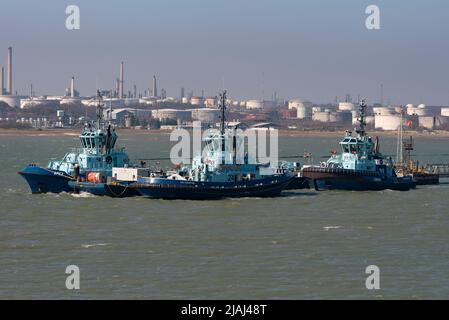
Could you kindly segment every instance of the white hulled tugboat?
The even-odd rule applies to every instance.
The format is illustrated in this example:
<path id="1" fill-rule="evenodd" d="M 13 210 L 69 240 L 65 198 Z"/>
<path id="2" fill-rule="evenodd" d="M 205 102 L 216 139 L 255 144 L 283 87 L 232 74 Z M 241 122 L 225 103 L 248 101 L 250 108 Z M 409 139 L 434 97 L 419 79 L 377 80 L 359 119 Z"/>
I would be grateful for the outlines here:
<path id="1" fill-rule="evenodd" d="M 220 95 L 221 118 L 220 129 L 209 135 L 203 139 L 206 148 L 204 156 L 199 155 L 193 158 L 191 167 L 183 167 L 176 175 L 165 177 L 141 177 L 131 187 L 136 188 L 142 195 L 152 198 L 183 199 L 202 200 L 232 197 L 278 197 L 281 192 L 291 181 L 292 177 L 289 170 L 270 168 L 268 164 L 256 164 L 248 163 L 248 156 L 242 161 L 236 161 L 236 151 L 239 145 L 244 142 L 236 133 L 235 129 L 226 128 L 225 115 L 226 91 Z"/>
<path id="2" fill-rule="evenodd" d="M 47 167 L 43 167 L 32 164 L 19 171 L 19 174 L 23 176 L 30 186 L 32 193 L 43 193 L 52 192 L 54 193 L 80 191 L 77 185 L 84 183 L 92 188 L 82 191 L 87 191 L 101 195 L 110 195 L 106 186 L 107 178 L 111 176 L 113 167 L 123 167 L 129 165 L 129 158 L 123 148 L 116 148 L 117 134 L 110 124 L 103 121 L 103 100 L 99 92 L 97 92 L 98 105 L 97 106 L 97 121 L 89 124 L 85 126 L 79 137 L 81 144 L 81 148 L 74 148 L 63 156 L 65 157 L 58 161 L 50 161 Z M 118 192 L 121 190 L 114 190 Z"/>
<path id="3" fill-rule="evenodd" d="M 365 123 L 366 105 L 363 100 L 360 105 L 360 109 L 359 126 L 356 130 L 357 135 L 353 136 L 351 132 L 347 131 L 345 137 L 341 140 L 340 144 L 342 151 L 341 155 L 335 152 L 327 162 L 323 162 L 320 166 L 304 166 L 301 171 L 301 176 L 309 179 L 316 190 L 334 189 L 349 190 L 381 190 L 388 189 L 405 191 L 415 187 L 416 184 L 411 176 L 397 177 L 392 159 L 384 157 L 379 151 L 379 140 L 373 141 L 371 137 L 367 136 L 365 130 Z"/>

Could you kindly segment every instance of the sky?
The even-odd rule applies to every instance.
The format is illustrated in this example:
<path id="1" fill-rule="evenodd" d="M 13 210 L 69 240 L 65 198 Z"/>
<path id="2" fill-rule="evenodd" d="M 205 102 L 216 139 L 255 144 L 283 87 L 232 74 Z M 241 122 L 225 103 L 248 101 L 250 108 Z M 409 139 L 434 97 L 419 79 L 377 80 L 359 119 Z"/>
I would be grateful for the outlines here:
<path id="1" fill-rule="evenodd" d="M 337 96 L 341 101 L 347 94 L 360 95 L 372 103 L 381 101 L 380 84 L 383 84 L 383 100 L 394 104 L 423 103 L 430 105 L 449 105 L 449 1 L 444 0 L 238 0 L 42 0 L 0 0 L 0 61 L 5 67 L 8 45 L 13 47 L 14 61 L 15 89 L 27 95 L 32 83 L 37 95 L 50 94 L 63 94 L 73 74 L 76 80 L 76 88 L 84 95 L 93 95 L 97 87 L 112 89 L 119 74 L 120 61 L 125 61 L 125 93 L 135 84 L 140 92 L 152 86 L 152 76 L 157 75 L 159 89 L 165 88 L 168 96 L 179 97 L 181 86 L 199 96 L 204 89 L 205 95 L 216 95 L 224 87 L 233 99 L 270 99 L 274 92 L 284 99 L 299 98 L 317 103 L 333 102 Z M 77 5 L 80 9 L 80 30 L 67 30 L 65 26 L 66 15 L 65 10 L 68 5 Z M 368 5 L 377 5 L 380 9 L 380 30 L 369 30 L 364 26 L 367 15 L 364 11 Z"/>

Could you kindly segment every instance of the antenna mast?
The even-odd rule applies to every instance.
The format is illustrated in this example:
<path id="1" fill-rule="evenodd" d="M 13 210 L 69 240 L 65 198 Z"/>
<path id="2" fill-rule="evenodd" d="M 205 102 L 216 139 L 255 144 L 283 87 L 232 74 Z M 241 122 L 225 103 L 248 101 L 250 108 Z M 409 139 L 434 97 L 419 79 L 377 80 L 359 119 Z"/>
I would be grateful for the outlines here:
<path id="1" fill-rule="evenodd" d="M 359 124 L 359 128 L 356 129 L 356 131 L 360 137 L 366 136 L 365 135 L 365 128 L 366 124 L 365 120 L 366 114 L 366 110 L 367 106 L 365 101 L 363 98 L 359 106 L 360 106 L 359 111 L 360 111 Z"/>
<path id="2" fill-rule="evenodd" d="M 100 129 L 101 123 L 103 116 L 103 99 L 101 94 L 99 90 L 97 90 L 97 102 L 98 100 L 97 107 L 97 129 Z"/>

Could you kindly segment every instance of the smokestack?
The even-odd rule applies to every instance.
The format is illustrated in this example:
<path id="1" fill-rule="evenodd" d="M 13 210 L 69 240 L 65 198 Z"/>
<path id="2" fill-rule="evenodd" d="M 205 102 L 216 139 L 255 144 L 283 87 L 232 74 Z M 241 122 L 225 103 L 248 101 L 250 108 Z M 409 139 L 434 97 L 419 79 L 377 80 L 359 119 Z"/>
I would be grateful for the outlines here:
<path id="1" fill-rule="evenodd" d="M 73 99 L 75 96 L 74 80 L 74 78 L 72 75 L 70 89 L 70 94 Z"/>
<path id="2" fill-rule="evenodd" d="M 120 65 L 120 69 L 119 92 L 119 97 L 121 100 L 124 96 L 123 97 L 124 91 L 124 62 L 122 61 Z"/>
<path id="3" fill-rule="evenodd" d="M 0 95 L 3 95 L 4 93 L 4 68 L 2 65 L 1 69 L 0 78 Z"/>
<path id="4" fill-rule="evenodd" d="M 13 90 L 12 67 L 12 47 L 9 47 L 8 50 L 7 70 L 6 85 L 6 94 L 11 95 L 13 95 Z"/>
<path id="5" fill-rule="evenodd" d="M 116 80 L 115 92 L 114 97 L 116 97 L 117 99 L 120 89 L 120 81 L 118 77 Z"/>
<path id="6" fill-rule="evenodd" d="M 154 74 L 153 79 L 153 96 L 156 97 L 157 97 L 157 86 L 156 81 L 156 77 Z"/>

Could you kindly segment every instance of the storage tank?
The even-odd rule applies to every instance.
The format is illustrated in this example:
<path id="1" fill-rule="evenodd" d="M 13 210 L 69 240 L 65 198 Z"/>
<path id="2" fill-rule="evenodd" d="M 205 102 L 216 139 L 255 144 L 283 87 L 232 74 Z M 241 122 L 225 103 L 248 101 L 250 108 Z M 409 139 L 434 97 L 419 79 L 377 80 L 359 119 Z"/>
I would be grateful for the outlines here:
<path id="1" fill-rule="evenodd" d="M 203 97 L 193 96 L 192 96 L 190 100 L 190 103 L 193 105 L 200 106 L 200 107 L 204 106 L 204 104 Z"/>
<path id="2" fill-rule="evenodd" d="M 288 109 L 297 109 L 304 106 L 309 108 L 312 107 L 312 103 L 309 101 L 303 101 L 300 99 L 293 99 L 288 102 Z"/>
<path id="3" fill-rule="evenodd" d="M 187 97 L 182 97 L 182 101 L 181 99 L 182 104 L 186 104 L 190 102 L 189 101 Z"/>
<path id="4" fill-rule="evenodd" d="M 321 111 L 317 112 L 314 112 L 312 116 L 312 120 L 316 121 L 325 122 L 329 122 L 330 120 L 330 112 L 326 111 Z"/>
<path id="5" fill-rule="evenodd" d="M 14 96 L 10 95 L 8 96 L 4 95 L 6 96 L 0 96 L 0 101 L 5 103 L 9 105 L 10 107 L 15 108 L 15 107 L 19 108 L 21 103 L 21 99 L 24 99 L 28 97 L 24 96 Z"/>
<path id="6" fill-rule="evenodd" d="M 347 102 L 340 102 L 338 106 L 338 110 L 343 111 L 351 111 L 355 110 L 355 107 L 353 103 Z"/>
<path id="7" fill-rule="evenodd" d="M 406 108 L 407 115 L 411 115 L 415 114 L 415 106 L 412 104 L 408 104 L 407 103 Z"/>
<path id="8" fill-rule="evenodd" d="M 419 126 L 430 130 L 434 129 L 435 125 L 435 117 L 431 116 L 420 116 L 419 119 Z"/>
<path id="9" fill-rule="evenodd" d="M 318 106 L 313 106 L 312 109 L 312 113 L 319 112 L 323 111 L 322 110 L 322 107 Z"/>
<path id="10" fill-rule="evenodd" d="M 444 125 L 448 125 L 449 123 L 449 117 L 447 116 L 436 116 L 435 119 L 435 127 L 439 127 Z"/>
<path id="11" fill-rule="evenodd" d="M 168 109 L 158 109 L 156 110 L 152 110 L 152 114 L 153 118 L 156 118 L 160 120 L 160 121 L 170 119 L 175 120 L 179 120 L 177 119 L 184 121 L 189 120 L 191 116 L 191 112 L 188 110 Z"/>
<path id="12" fill-rule="evenodd" d="M 427 109 L 423 108 L 417 108 L 416 107 L 415 112 L 414 114 L 420 116 L 428 116 L 428 112 Z"/>
<path id="13" fill-rule="evenodd" d="M 274 109 L 276 108 L 276 104 L 274 101 L 262 100 L 249 100 L 247 101 L 246 102 L 246 108 L 249 109 L 263 109 L 267 110 Z"/>
<path id="14" fill-rule="evenodd" d="M 374 107 L 373 109 L 373 113 L 376 115 L 390 115 L 392 114 L 392 110 L 390 108 L 386 107 Z"/>
<path id="15" fill-rule="evenodd" d="M 401 124 L 401 116 L 399 115 L 392 115 L 394 114 L 387 115 L 379 114 L 375 114 L 374 118 L 375 126 L 376 129 L 380 129 L 388 131 L 393 130 L 397 130 L 398 128 Z"/>
<path id="16" fill-rule="evenodd" d="M 307 119 L 312 117 L 312 110 L 310 107 L 303 105 L 296 107 L 297 114 L 297 118 L 300 119 Z M 294 112 L 294 108 L 292 108 L 293 110 Z"/>
<path id="17" fill-rule="evenodd" d="M 441 108 L 441 116 L 444 116 L 449 117 L 449 107 L 445 107 Z"/>
<path id="18" fill-rule="evenodd" d="M 194 109 L 190 110 L 192 119 L 198 121 L 200 121 L 204 123 L 213 124 L 218 122 L 219 120 L 220 113 L 219 109 L 208 108 L 206 109 Z"/>
<path id="19" fill-rule="evenodd" d="M 205 106 L 208 108 L 214 107 L 218 105 L 218 102 L 216 97 L 207 97 L 205 100 Z"/>

